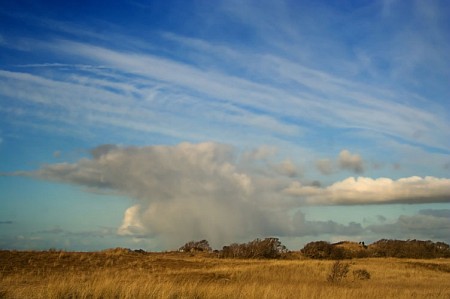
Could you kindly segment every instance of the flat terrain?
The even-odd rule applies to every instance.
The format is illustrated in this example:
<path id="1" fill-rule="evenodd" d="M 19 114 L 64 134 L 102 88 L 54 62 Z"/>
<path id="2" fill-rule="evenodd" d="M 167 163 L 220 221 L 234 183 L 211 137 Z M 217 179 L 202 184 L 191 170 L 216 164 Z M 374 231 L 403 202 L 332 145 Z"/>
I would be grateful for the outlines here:
<path id="1" fill-rule="evenodd" d="M 380 258 L 347 260 L 342 263 L 349 263 L 349 271 L 346 277 L 340 281 L 330 282 L 327 279 L 335 262 L 303 259 L 296 256 L 283 260 L 258 260 L 220 259 L 210 254 L 168 253 L 138 253 L 119 250 L 85 253 L 52 251 L 40 252 L 0 251 L 0 298 L 172 298 L 365 298 L 450 298 L 450 259 L 437 259 L 423 260 Z M 371 278 L 357 276 L 362 272 L 368 272 Z"/>

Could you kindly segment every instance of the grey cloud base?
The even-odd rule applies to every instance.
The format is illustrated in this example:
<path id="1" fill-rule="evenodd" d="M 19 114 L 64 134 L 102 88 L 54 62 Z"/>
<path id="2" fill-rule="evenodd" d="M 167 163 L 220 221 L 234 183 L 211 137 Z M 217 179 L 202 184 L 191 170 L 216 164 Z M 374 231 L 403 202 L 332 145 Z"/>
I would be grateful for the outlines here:
<path id="1" fill-rule="evenodd" d="M 423 178 L 415 177 L 396 180 L 363 178 L 349 178 L 326 187 L 308 186 L 294 180 L 297 170 L 295 164 L 285 159 L 277 163 L 272 151 L 256 156 L 257 151 L 240 154 L 231 146 L 209 142 L 196 144 L 184 143 L 173 146 L 122 147 L 111 145 L 103 145 L 91 150 L 92 158 L 84 158 L 74 163 L 63 163 L 47 165 L 36 171 L 14 173 L 14 175 L 31 176 L 39 179 L 55 181 L 86 187 L 88 191 L 111 190 L 136 200 L 135 204 L 125 211 L 123 221 L 117 232 L 126 236 L 158 238 L 165 246 L 175 246 L 190 239 L 208 239 L 214 247 L 258 237 L 273 236 L 299 237 L 332 234 L 344 236 L 356 236 L 365 232 L 365 228 L 354 222 L 345 225 L 330 221 L 308 221 L 300 210 L 292 215 L 292 210 L 306 204 L 332 205 L 371 204 L 431 202 L 450 202 L 450 180 L 430 177 Z M 348 154 L 347 165 L 356 171 L 361 163 L 361 157 Z M 372 231 L 384 230 L 380 227 L 373 227 Z"/>

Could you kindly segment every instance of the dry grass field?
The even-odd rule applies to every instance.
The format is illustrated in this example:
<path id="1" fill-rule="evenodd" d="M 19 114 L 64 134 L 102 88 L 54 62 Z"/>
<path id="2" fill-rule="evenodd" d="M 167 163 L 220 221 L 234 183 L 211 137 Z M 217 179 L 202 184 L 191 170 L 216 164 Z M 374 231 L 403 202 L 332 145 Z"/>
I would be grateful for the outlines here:
<path id="1" fill-rule="evenodd" d="M 298 256 L 293 256 L 289 259 L 277 260 L 260 260 L 220 259 L 210 254 L 168 253 L 137 253 L 118 249 L 101 252 L 84 253 L 66 252 L 34 252 L 0 251 L 0 298 L 170 298 L 365 298 L 450 298 L 450 259 L 419 260 L 403 259 L 384 259 L 380 258 L 347 260 L 342 262 L 349 264 L 348 276 L 339 281 L 331 282 L 327 280 L 334 261 L 325 261 L 302 259 Z M 370 275 L 370 279 L 362 279 L 357 274 L 366 270 Z"/>

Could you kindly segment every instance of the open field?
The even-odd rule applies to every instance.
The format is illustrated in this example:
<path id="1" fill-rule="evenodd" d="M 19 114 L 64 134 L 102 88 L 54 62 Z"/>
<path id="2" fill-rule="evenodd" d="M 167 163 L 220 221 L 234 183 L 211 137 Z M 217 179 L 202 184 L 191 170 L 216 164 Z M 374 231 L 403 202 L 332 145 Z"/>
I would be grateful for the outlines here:
<path id="1" fill-rule="evenodd" d="M 210 254 L 168 253 L 139 253 L 122 250 L 111 250 L 103 252 L 82 253 L 60 252 L 32 252 L 0 251 L 0 298 L 365 298 L 450 298 L 450 259 L 441 259 L 419 260 L 385 258 L 357 259 L 342 261 L 350 265 L 347 277 L 341 281 L 333 283 L 328 282 L 327 278 L 334 261 L 307 260 L 294 255 L 292 259 L 278 260 L 260 260 L 220 259 Z M 370 275 L 370 279 L 361 279 L 353 274 L 358 270 L 366 270 Z"/>

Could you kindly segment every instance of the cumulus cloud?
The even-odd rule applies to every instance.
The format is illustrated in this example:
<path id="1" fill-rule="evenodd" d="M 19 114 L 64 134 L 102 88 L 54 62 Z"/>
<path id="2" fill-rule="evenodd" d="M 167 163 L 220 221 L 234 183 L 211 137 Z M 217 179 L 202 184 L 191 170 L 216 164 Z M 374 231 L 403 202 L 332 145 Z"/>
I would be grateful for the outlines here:
<path id="1" fill-rule="evenodd" d="M 122 236 L 156 240 L 164 248 L 172 248 L 187 240 L 196 239 L 208 239 L 214 247 L 269 235 L 292 237 L 313 236 L 324 234 L 351 236 L 360 234 L 364 229 L 357 223 L 342 224 L 331 221 L 307 220 L 300 210 L 293 214 L 291 209 L 300 207 L 304 204 L 321 205 L 342 205 L 450 202 L 450 179 L 412 177 L 396 180 L 384 178 L 376 179 L 360 177 L 347 179 L 325 187 L 316 182 L 308 183 L 294 182 L 292 177 L 299 174 L 292 160 L 275 161 L 274 151 L 266 148 L 240 154 L 231 146 L 209 142 L 196 144 L 186 143 L 170 146 L 125 147 L 114 145 L 102 145 L 91 150 L 91 157 L 81 159 L 74 163 L 60 163 L 45 165 L 34 171 L 24 171 L 6 175 L 29 176 L 40 179 L 72 184 L 83 187 L 90 191 L 111 191 L 134 199 L 133 203 L 124 213 L 122 223 L 116 232 Z M 438 218 L 437 212 L 425 210 L 418 216 Z"/>
<path id="2" fill-rule="evenodd" d="M 344 205 L 367 204 L 411 203 L 427 203 L 450 202 L 450 179 L 431 177 L 415 177 L 402 178 L 397 180 L 386 178 L 375 179 L 364 177 L 350 177 L 344 180 L 323 188 L 312 186 L 304 185 L 297 181 L 293 183 L 283 191 L 287 194 L 303 198 L 308 204 L 327 204 Z"/>
<path id="3" fill-rule="evenodd" d="M 353 154 L 347 150 L 342 150 L 339 155 L 338 162 L 340 168 L 344 170 L 348 170 L 352 171 L 356 173 L 363 173 L 364 171 L 364 163 L 361 157 L 357 154 Z"/>
<path id="4" fill-rule="evenodd" d="M 272 173 L 263 178 L 237 166 L 239 159 L 234 149 L 227 145 L 207 142 L 198 144 L 184 143 L 174 146 L 121 147 L 114 145 L 102 145 L 90 151 L 92 158 L 84 158 L 74 163 L 62 163 L 47 165 L 38 170 L 30 172 L 17 172 L 16 175 L 32 176 L 40 179 L 56 181 L 82 186 L 95 191 L 107 189 L 133 198 L 138 201 L 125 211 L 122 224 L 118 230 L 119 235 L 160 238 L 167 246 L 177 245 L 184 240 L 206 238 L 214 245 L 218 245 L 260 235 L 273 234 L 283 235 L 288 233 L 290 220 L 285 211 L 275 211 L 270 204 L 273 199 L 270 189 L 280 189 L 278 180 L 287 179 L 296 172 L 295 166 L 288 160 L 282 162 L 277 169 L 270 167 Z M 264 158 L 270 151 L 255 152 L 255 157 Z"/>

